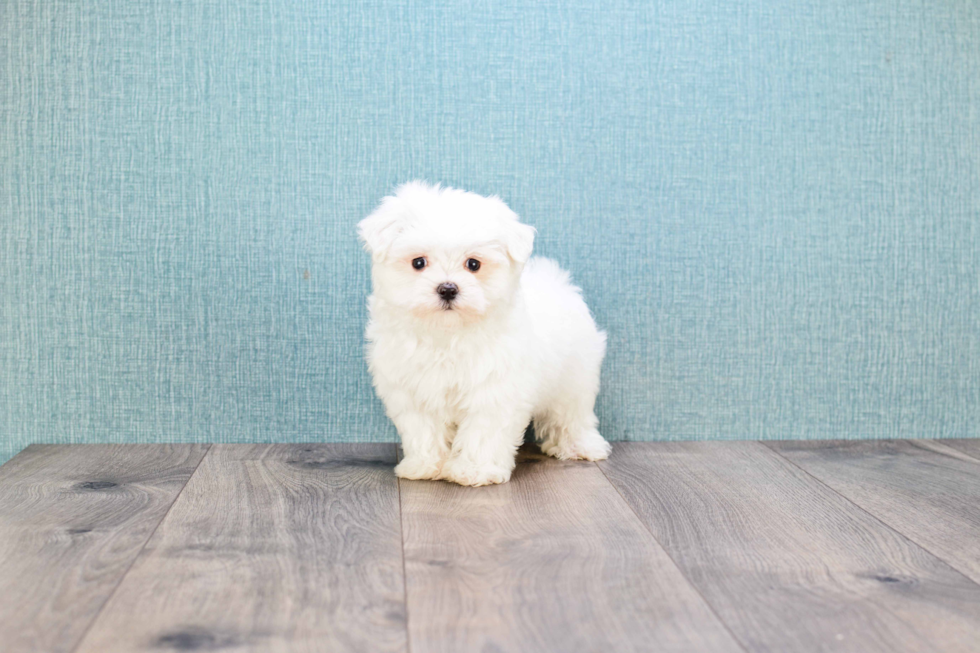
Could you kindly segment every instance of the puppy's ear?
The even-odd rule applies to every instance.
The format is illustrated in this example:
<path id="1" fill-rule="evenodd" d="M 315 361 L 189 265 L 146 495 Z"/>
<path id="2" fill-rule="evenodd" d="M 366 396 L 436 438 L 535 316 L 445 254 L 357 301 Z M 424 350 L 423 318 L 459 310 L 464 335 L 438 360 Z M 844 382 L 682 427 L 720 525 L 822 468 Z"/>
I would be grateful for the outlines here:
<path id="1" fill-rule="evenodd" d="M 532 252 L 534 239 L 536 232 L 534 227 L 521 223 L 517 215 L 500 199 L 495 196 L 491 198 L 499 204 L 504 235 L 503 242 L 509 256 L 515 261 L 522 264 L 527 262 Z"/>
<path id="2" fill-rule="evenodd" d="M 513 260 L 522 264 L 527 262 L 531 255 L 533 248 L 533 244 L 536 231 L 534 227 L 516 221 L 508 225 L 509 234 L 505 243 L 508 254 Z"/>
<path id="3" fill-rule="evenodd" d="M 384 257 L 397 236 L 401 232 L 405 215 L 405 208 L 400 198 L 389 196 L 384 198 L 378 208 L 358 224 L 358 235 L 366 250 L 371 254 L 373 259 L 377 260 Z"/>

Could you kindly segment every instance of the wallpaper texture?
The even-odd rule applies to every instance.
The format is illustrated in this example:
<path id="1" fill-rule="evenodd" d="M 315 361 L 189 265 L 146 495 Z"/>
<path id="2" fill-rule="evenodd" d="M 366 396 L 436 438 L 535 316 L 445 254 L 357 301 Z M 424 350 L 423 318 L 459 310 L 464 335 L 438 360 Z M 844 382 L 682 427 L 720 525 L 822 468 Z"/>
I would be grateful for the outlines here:
<path id="1" fill-rule="evenodd" d="M 394 184 L 417 177 L 501 196 L 539 232 L 536 249 L 569 267 L 610 339 L 598 408 L 602 431 L 611 439 L 968 437 L 980 435 L 980 7 L 974 0 L 809 0 L 388 2 L 283 0 L 113 1 L 6 0 L 0 4 L 0 461 L 31 442 L 389 440 L 397 437 L 373 393 L 361 352 L 369 262 L 356 243 L 354 226 Z"/>

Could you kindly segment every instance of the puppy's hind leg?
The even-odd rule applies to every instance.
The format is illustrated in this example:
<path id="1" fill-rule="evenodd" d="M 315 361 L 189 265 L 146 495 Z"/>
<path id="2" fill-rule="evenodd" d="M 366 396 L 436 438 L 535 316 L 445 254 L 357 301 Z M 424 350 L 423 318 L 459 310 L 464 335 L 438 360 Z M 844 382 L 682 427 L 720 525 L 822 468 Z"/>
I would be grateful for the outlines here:
<path id="1" fill-rule="evenodd" d="M 534 418 L 536 437 L 544 454 L 561 459 L 580 459 L 593 461 L 606 459 L 611 451 L 611 446 L 600 434 L 597 428 L 598 420 L 594 412 L 594 406 L 599 387 L 600 368 L 605 349 L 605 334 L 597 331 L 584 338 L 567 360 L 567 366 L 558 378 L 550 400 L 539 406 Z"/>
<path id="2" fill-rule="evenodd" d="M 543 453 L 564 460 L 578 459 L 593 461 L 607 459 L 612 447 L 600 434 L 597 428 L 598 421 L 592 409 L 594 398 L 588 398 L 579 403 L 567 402 L 553 406 L 545 413 L 535 416 L 534 423 L 536 438 Z"/>

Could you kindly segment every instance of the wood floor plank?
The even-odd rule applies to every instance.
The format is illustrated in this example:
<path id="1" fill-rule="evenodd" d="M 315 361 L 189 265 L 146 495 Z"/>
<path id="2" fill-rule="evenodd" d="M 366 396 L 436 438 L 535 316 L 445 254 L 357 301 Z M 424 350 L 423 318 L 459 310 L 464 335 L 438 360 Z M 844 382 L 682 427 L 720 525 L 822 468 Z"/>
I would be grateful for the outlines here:
<path id="1" fill-rule="evenodd" d="M 71 651 L 139 553 L 208 449 L 205 445 L 33 445 L 0 467 L 0 646 L 4 652 L 41 651 L 52 653 Z"/>
<path id="2" fill-rule="evenodd" d="M 980 438 L 975 438 L 971 439 L 943 439 L 942 443 L 959 451 L 968 455 L 976 460 L 980 460 Z"/>
<path id="3" fill-rule="evenodd" d="M 391 444 L 321 444 L 313 445 L 215 445 L 81 643 L 79 653 L 206 650 L 272 652 L 406 651 L 405 605 L 397 481 L 392 471 L 396 447 Z"/>
<path id="4" fill-rule="evenodd" d="M 740 648 L 593 463 L 565 462 L 524 451 L 510 483 L 473 489 L 441 482 L 401 481 L 410 642 L 412 653 L 494 651 L 736 651 Z"/>
<path id="5" fill-rule="evenodd" d="M 938 440 L 865 440 L 826 442 L 773 442 L 769 446 L 841 494 L 947 562 L 980 584 L 980 461 Z"/>
<path id="6" fill-rule="evenodd" d="M 980 587 L 949 566 L 820 483 L 761 444 L 753 442 L 662 442 L 616 444 L 611 458 L 600 465 L 687 576 L 740 641 L 749 651 L 852 651 L 856 652 L 943 651 L 976 651 L 980 636 Z"/>

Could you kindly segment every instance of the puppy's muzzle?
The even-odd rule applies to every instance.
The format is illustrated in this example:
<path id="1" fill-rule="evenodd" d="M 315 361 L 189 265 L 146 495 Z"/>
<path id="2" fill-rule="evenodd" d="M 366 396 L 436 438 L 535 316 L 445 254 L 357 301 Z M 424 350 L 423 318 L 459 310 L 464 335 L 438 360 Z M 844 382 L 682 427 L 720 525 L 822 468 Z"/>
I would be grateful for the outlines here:
<path id="1" fill-rule="evenodd" d="M 459 293 L 459 287 L 455 284 L 450 282 L 446 282 L 441 284 L 436 288 L 436 292 L 445 303 L 451 303 Z"/>

